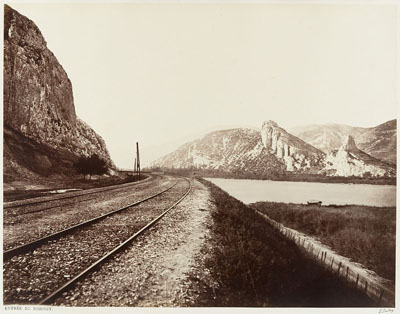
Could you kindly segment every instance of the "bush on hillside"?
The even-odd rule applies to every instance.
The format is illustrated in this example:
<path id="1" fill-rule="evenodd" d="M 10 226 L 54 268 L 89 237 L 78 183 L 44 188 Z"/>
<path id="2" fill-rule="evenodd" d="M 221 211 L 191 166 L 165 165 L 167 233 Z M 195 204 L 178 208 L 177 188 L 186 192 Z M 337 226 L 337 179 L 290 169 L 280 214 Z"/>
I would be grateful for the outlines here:
<path id="1" fill-rule="evenodd" d="M 107 173 L 108 169 L 105 160 L 101 159 L 98 155 L 94 154 L 89 157 L 85 156 L 80 157 L 78 161 L 74 164 L 74 166 L 78 173 L 79 173 L 85 176 L 89 175 L 90 180 L 92 175 L 101 175 Z"/>

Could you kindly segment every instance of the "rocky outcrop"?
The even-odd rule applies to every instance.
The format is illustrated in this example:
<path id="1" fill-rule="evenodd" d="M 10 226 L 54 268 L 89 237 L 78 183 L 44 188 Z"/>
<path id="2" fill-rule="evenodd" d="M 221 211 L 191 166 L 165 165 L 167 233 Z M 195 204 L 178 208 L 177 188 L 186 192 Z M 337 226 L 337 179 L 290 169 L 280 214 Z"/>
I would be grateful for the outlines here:
<path id="1" fill-rule="evenodd" d="M 5 4 L 4 20 L 4 125 L 21 133 L 25 136 L 41 144 L 46 145 L 55 150 L 66 150 L 78 156 L 96 154 L 105 159 L 110 167 L 114 167 L 102 138 L 97 134 L 85 123 L 76 117 L 71 83 L 65 71 L 51 51 L 47 47 L 46 42 L 37 26 L 30 20 Z"/>
<path id="2" fill-rule="evenodd" d="M 273 155 L 269 154 L 263 146 L 259 132 L 251 129 L 240 128 L 235 129 L 216 131 L 208 134 L 201 138 L 183 145 L 175 151 L 165 156 L 153 163 L 152 167 L 173 168 L 189 168 L 215 170 L 240 175 L 248 174 L 255 175 L 267 175 L 273 173 L 281 173 L 285 166 Z"/>
<path id="3" fill-rule="evenodd" d="M 235 129 L 218 131 L 208 134 L 202 138 L 186 144 L 178 149 L 155 162 L 153 167 L 214 169 L 235 174 L 249 174 L 262 177 L 274 174 L 283 173 L 287 171 L 317 173 L 323 166 L 324 153 L 288 133 L 272 121 L 264 122 L 261 132 L 250 129 Z"/>
<path id="4" fill-rule="evenodd" d="M 328 153 L 332 150 L 338 150 L 342 144 L 343 138 L 347 135 L 352 135 L 358 148 L 367 153 L 371 156 L 389 163 L 396 164 L 396 154 L 397 150 L 396 146 L 397 138 L 397 120 L 391 120 L 377 126 L 369 128 L 354 127 L 340 124 L 335 124 L 313 125 L 297 127 L 289 129 L 289 132 L 315 147 L 327 153 Z"/>
<path id="5" fill-rule="evenodd" d="M 342 145 L 338 150 L 334 150 L 326 156 L 326 165 L 323 171 L 332 176 L 356 176 L 363 177 L 368 176 L 377 177 L 388 176 L 390 177 L 395 176 L 396 171 L 394 167 L 384 162 L 377 159 L 362 151 L 357 147 L 353 136 L 348 135 L 345 139 Z"/>
<path id="6" fill-rule="evenodd" d="M 292 135 L 279 126 L 275 122 L 270 120 L 263 123 L 261 133 L 262 142 L 264 147 L 272 154 L 285 164 L 287 171 L 309 171 L 315 169 L 323 168 L 325 154 L 311 145 Z"/>
<path id="7" fill-rule="evenodd" d="M 358 149 L 354 137 L 348 136 L 340 148 L 327 154 L 289 133 L 272 120 L 263 123 L 261 131 L 256 131 L 252 129 L 235 129 L 212 132 L 200 139 L 185 144 L 175 151 L 153 163 L 153 167 L 186 169 L 191 168 L 213 170 L 218 170 L 235 175 L 249 174 L 253 177 L 264 178 L 285 173 L 285 172 L 315 174 L 324 174 L 330 176 L 395 176 L 395 168 L 388 164 L 377 159 Z"/>
<path id="8" fill-rule="evenodd" d="M 354 139 L 353 136 L 349 135 L 345 138 L 345 140 L 342 146 L 342 149 L 348 152 L 358 152 L 360 151 L 357 147 Z"/>

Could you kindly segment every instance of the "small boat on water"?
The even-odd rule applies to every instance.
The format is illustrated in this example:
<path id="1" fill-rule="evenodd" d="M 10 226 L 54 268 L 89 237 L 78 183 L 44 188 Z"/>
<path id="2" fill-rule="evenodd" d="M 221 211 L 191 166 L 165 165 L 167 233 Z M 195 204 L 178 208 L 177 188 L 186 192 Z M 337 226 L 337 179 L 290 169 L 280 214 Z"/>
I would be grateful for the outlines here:
<path id="1" fill-rule="evenodd" d="M 316 200 L 309 200 L 308 202 L 307 200 L 307 205 L 316 205 L 320 206 L 322 205 L 322 201 Z"/>

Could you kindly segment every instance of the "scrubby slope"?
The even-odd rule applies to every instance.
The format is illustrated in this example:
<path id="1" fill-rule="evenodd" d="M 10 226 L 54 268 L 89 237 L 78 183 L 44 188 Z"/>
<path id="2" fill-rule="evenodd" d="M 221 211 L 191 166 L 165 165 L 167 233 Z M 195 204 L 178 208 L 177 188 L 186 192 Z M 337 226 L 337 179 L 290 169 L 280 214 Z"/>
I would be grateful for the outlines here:
<path id="1" fill-rule="evenodd" d="M 378 159 L 393 163 L 396 163 L 397 120 L 390 120 L 375 127 L 369 128 L 354 127 L 340 124 L 332 124 L 301 126 L 289 129 L 290 132 L 305 141 L 325 152 L 328 153 L 333 150 L 339 149 L 343 142 L 343 138 L 350 134 L 354 139 L 356 144 L 361 150 Z"/>

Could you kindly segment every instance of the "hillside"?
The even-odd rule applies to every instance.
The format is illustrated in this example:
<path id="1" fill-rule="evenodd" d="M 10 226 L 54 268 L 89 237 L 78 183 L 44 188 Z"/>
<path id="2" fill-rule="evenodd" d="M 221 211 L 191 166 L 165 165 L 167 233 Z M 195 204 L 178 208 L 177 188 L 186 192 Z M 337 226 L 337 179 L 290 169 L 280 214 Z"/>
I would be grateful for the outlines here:
<path id="1" fill-rule="evenodd" d="M 396 162 L 397 120 L 391 120 L 375 127 L 369 128 L 362 128 L 339 124 L 311 125 L 305 126 L 301 126 L 289 129 L 290 132 L 310 144 L 327 153 L 333 150 L 339 149 L 342 144 L 344 139 L 347 135 L 351 135 L 354 139 L 357 146 L 363 151 L 376 158 L 395 164 Z"/>
<path id="2" fill-rule="evenodd" d="M 338 150 L 332 150 L 326 157 L 326 164 L 324 169 L 329 175 L 340 176 L 364 176 L 381 177 L 385 176 L 394 177 L 396 174 L 395 168 L 390 164 L 371 156 L 358 148 L 353 137 L 348 135 L 343 144 Z"/>
<path id="3" fill-rule="evenodd" d="M 4 11 L 4 113 L 3 119 L 4 125 L 4 172 L 6 181 L 55 175 L 72 175 L 72 162 L 81 156 L 96 154 L 106 161 L 109 168 L 115 167 L 111 160 L 104 141 L 98 134 L 76 116 L 71 82 L 63 68 L 51 51 L 47 48 L 47 44 L 39 29 L 33 22 L 5 4 Z"/>
<path id="4" fill-rule="evenodd" d="M 272 154 L 268 153 L 261 141 L 261 137 L 260 133 L 251 129 L 239 129 L 241 128 L 211 132 L 202 138 L 185 144 L 173 152 L 163 157 L 152 165 L 156 167 L 177 168 L 188 168 L 211 169 L 235 173 L 254 173 L 281 172 L 284 167 L 284 163 L 280 161 Z"/>
<path id="5" fill-rule="evenodd" d="M 264 147 L 271 153 L 276 155 L 279 159 L 284 161 L 287 171 L 312 171 L 320 169 L 323 165 L 323 160 L 325 156 L 323 152 L 293 135 L 277 125 L 278 124 L 271 120 L 263 123 L 261 131 L 262 142 Z"/>
<path id="6" fill-rule="evenodd" d="M 238 174 L 250 174 L 263 175 L 283 173 L 287 171 L 306 172 L 314 172 L 323 167 L 323 163 L 324 153 L 301 140 L 291 135 L 281 128 L 274 121 L 268 121 L 263 124 L 261 132 L 256 131 L 252 129 L 242 129 L 242 128 L 218 131 L 210 133 L 200 139 L 185 144 L 173 152 L 156 161 L 153 165 L 154 167 L 211 169 Z"/>
<path id="7" fill-rule="evenodd" d="M 390 177 L 395 176 L 395 167 L 377 159 L 357 148 L 353 138 L 342 143 L 339 150 L 332 151 L 327 154 L 286 131 L 273 121 L 269 120 L 263 123 L 260 132 L 250 129 L 235 129 L 212 132 L 201 138 L 185 144 L 173 152 L 154 162 L 152 166 L 156 168 L 214 170 L 210 174 L 220 174 L 240 177 L 265 178 L 292 174 L 340 176 L 355 176 Z"/>

